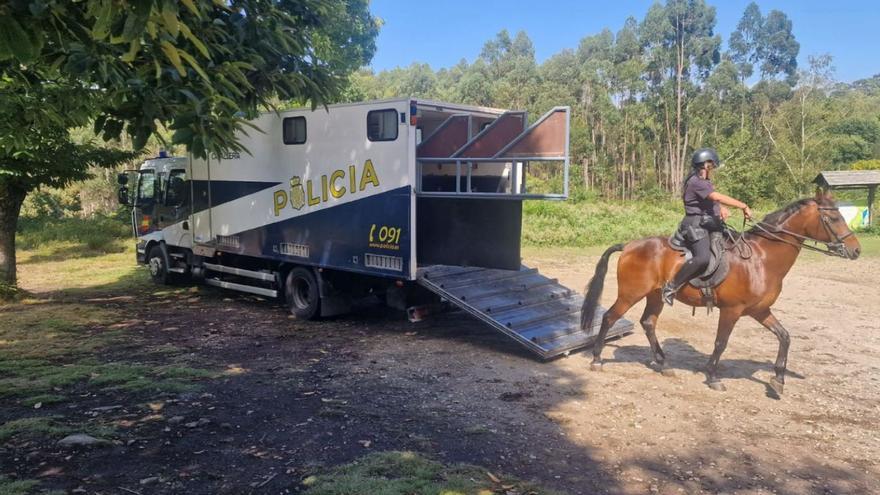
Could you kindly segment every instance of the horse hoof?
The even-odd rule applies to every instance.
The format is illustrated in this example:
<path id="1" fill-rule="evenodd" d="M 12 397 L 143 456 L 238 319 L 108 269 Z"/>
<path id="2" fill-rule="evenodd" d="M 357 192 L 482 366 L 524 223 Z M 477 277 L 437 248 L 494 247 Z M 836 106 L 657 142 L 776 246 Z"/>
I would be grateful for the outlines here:
<path id="1" fill-rule="evenodd" d="M 784 384 L 774 377 L 769 379 L 769 384 L 770 386 L 776 394 L 780 396 L 783 394 Z"/>
<path id="2" fill-rule="evenodd" d="M 669 377 L 675 377 L 676 375 L 675 371 L 672 368 L 664 367 L 660 369 L 662 376 Z"/>
<path id="3" fill-rule="evenodd" d="M 726 387 L 719 381 L 715 381 L 711 382 L 708 382 L 708 386 L 713 390 L 722 392 L 726 391 Z"/>
<path id="4" fill-rule="evenodd" d="M 603 367 L 603 364 L 601 363 L 597 363 L 593 362 L 595 363 L 591 363 L 590 367 L 591 371 L 602 371 Z"/>

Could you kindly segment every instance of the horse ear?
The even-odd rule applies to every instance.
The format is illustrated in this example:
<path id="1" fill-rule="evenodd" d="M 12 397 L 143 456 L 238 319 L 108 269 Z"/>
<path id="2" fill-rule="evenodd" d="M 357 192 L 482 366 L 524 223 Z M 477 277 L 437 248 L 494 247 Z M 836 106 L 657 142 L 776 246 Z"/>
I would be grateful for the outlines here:
<path id="1" fill-rule="evenodd" d="M 831 190 L 820 187 L 817 187 L 816 190 L 815 200 L 819 202 L 826 200 L 833 200 L 833 198 Z"/>

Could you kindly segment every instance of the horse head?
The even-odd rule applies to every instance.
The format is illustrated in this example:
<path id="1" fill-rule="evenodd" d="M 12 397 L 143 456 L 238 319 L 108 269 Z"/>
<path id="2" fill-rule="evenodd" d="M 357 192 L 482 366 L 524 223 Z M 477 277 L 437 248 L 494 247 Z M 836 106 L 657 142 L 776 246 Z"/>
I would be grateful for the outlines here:
<path id="1" fill-rule="evenodd" d="M 830 194 L 817 189 L 816 196 L 802 206 L 797 215 L 802 217 L 801 227 L 803 231 L 803 235 L 807 237 L 825 244 L 828 248 L 830 254 L 854 260 L 859 257 L 861 250 L 860 243 L 849 227 Z"/>

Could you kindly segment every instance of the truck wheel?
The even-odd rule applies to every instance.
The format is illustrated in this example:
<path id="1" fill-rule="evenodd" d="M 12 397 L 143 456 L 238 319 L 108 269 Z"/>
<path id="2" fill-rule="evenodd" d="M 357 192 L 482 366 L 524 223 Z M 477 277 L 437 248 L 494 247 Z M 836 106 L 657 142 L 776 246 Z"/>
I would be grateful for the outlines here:
<path id="1" fill-rule="evenodd" d="M 161 245 L 156 244 L 150 250 L 147 257 L 147 265 L 149 269 L 152 280 L 156 283 L 162 285 L 167 285 L 171 284 L 172 280 L 171 274 L 168 270 L 165 256 Z"/>
<path id="2" fill-rule="evenodd" d="M 300 267 L 292 269 L 288 275 L 286 280 L 285 289 L 286 300 L 292 314 L 299 319 L 315 319 L 319 314 L 320 296 L 317 281 L 311 269 Z"/>

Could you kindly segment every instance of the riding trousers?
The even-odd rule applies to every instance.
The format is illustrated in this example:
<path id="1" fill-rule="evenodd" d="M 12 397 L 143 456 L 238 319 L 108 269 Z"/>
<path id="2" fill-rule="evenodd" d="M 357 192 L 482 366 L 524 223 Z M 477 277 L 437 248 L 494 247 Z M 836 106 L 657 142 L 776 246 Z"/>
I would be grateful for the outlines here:
<path id="1" fill-rule="evenodd" d="M 692 257 L 685 262 L 673 279 L 672 283 L 675 288 L 680 288 L 690 280 L 702 273 L 707 267 L 711 258 L 711 237 L 709 233 L 716 230 L 720 223 L 712 217 L 697 215 L 686 215 L 679 227 L 686 241 L 686 247 L 692 252 Z"/>

